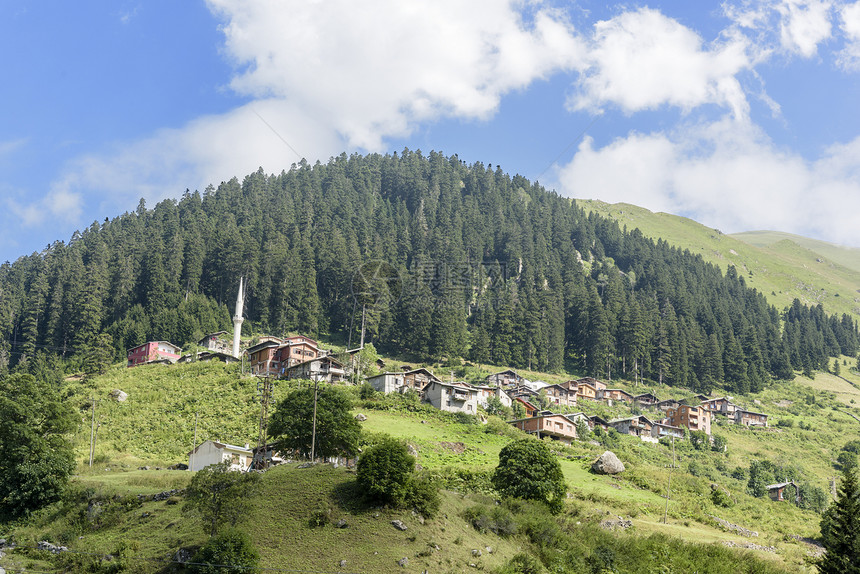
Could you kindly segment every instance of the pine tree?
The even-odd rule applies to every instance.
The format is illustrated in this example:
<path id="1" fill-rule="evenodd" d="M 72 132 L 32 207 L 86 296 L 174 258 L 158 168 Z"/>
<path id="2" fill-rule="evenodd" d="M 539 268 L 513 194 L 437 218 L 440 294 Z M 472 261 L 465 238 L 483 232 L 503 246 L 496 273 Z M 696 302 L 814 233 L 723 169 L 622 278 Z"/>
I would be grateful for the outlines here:
<path id="1" fill-rule="evenodd" d="M 825 513 L 821 521 L 822 542 L 827 551 L 817 566 L 820 574 L 860 574 L 860 486 L 855 468 L 847 466 L 844 470 L 837 500 Z"/>

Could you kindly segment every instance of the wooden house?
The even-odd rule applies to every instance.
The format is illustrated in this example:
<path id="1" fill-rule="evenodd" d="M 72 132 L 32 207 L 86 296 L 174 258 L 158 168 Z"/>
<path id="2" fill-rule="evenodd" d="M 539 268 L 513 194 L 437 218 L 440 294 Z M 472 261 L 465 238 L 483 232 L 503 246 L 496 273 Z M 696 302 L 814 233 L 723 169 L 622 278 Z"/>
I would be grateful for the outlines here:
<path id="1" fill-rule="evenodd" d="M 305 361 L 282 369 L 283 375 L 286 379 L 306 379 L 315 381 L 333 383 L 345 380 L 345 373 L 344 366 L 332 357 L 326 356 L 324 357 L 310 359 Z"/>
<path id="2" fill-rule="evenodd" d="M 656 405 L 659 401 L 658 397 L 651 393 L 644 393 L 637 395 L 633 396 L 633 401 L 643 407 L 652 407 Z"/>
<path id="3" fill-rule="evenodd" d="M 549 413 L 526 418 L 509 421 L 509 423 L 523 431 L 536 436 L 539 438 L 548 437 L 561 442 L 570 446 L 572 440 L 577 438 L 576 427 L 573 421 L 560 414 Z"/>
<path id="4" fill-rule="evenodd" d="M 490 375 L 486 378 L 487 383 L 494 386 L 507 387 L 511 386 L 522 385 L 525 381 L 525 379 L 512 370 L 506 370 L 501 372 Z"/>
<path id="5" fill-rule="evenodd" d="M 266 339 L 248 348 L 246 351 L 248 359 L 248 367 L 251 374 L 262 376 L 279 376 L 281 371 L 279 358 L 277 354 L 283 343 L 278 339 Z"/>
<path id="6" fill-rule="evenodd" d="M 552 404 L 567 407 L 575 407 L 577 404 L 577 394 L 576 390 L 571 391 L 571 390 L 561 385 L 555 384 L 557 385 L 549 385 L 541 390 L 546 393 L 546 399 Z"/>
<path id="7" fill-rule="evenodd" d="M 526 417 L 532 417 L 537 415 L 540 409 L 529 401 L 521 397 L 514 397 L 513 402 L 522 406 L 525 411 Z"/>
<path id="8" fill-rule="evenodd" d="M 419 368 L 404 372 L 404 386 L 408 388 L 414 389 L 419 392 L 423 390 L 426 385 L 432 382 L 443 382 L 426 368 Z"/>
<path id="9" fill-rule="evenodd" d="M 588 384 L 599 391 L 604 391 L 607 387 L 606 383 L 594 378 L 590 377 L 586 377 L 576 380 L 577 384 Z"/>
<path id="10" fill-rule="evenodd" d="M 669 408 L 666 412 L 666 421 L 668 425 L 679 427 L 685 427 L 692 431 L 703 431 L 710 436 L 711 432 L 711 415 L 709 411 L 699 406 L 694 406 L 681 404 L 674 408 Z"/>
<path id="11" fill-rule="evenodd" d="M 731 417 L 733 417 L 737 406 L 732 402 L 732 397 L 724 397 L 705 400 L 701 404 L 701 406 L 713 413 L 719 414 Z"/>
<path id="12" fill-rule="evenodd" d="M 590 427 L 592 431 L 596 428 L 600 428 L 606 431 L 609 427 L 609 422 L 597 415 L 592 415 L 588 417 L 589 428 Z"/>
<path id="13" fill-rule="evenodd" d="M 602 397 L 603 389 L 599 389 L 589 382 L 580 382 L 577 387 L 577 391 L 576 396 L 578 400 L 586 399 L 587 400 L 600 400 Z"/>
<path id="14" fill-rule="evenodd" d="M 622 401 L 629 404 L 633 402 L 633 395 L 628 392 L 621 389 L 607 389 L 603 391 L 602 399 L 606 400 L 610 400 L 616 402 Z"/>
<path id="15" fill-rule="evenodd" d="M 638 415 L 632 417 L 614 420 L 608 422 L 608 426 L 615 429 L 622 434 L 627 434 L 635 436 L 642 436 L 651 437 L 654 423 L 649 419 L 643 415 Z"/>
<path id="16" fill-rule="evenodd" d="M 655 422 L 652 427 L 651 432 L 652 437 L 659 439 L 665 436 L 674 437 L 678 439 L 684 439 L 684 430 L 683 428 L 660 422 Z"/>
<path id="17" fill-rule="evenodd" d="M 181 347 L 166 341 L 150 341 L 136 347 L 132 348 L 127 351 L 127 366 L 132 367 L 144 364 L 155 363 L 165 363 L 170 364 L 175 363 L 181 358 Z"/>
<path id="18" fill-rule="evenodd" d="M 787 500 L 785 496 L 785 489 L 790 486 L 794 488 L 794 502 L 799 505 L 801 501 L 800 490 L 799 485 L 792 481 L 768 485 L 766 487 L 770 499 L 776 501 L 783 501 Z"/>
<path id="19" fill-rule="evenodd" d="M 738 408 L 735 409 L 734 416 L 734 422 L 737 424 L 741 424 L 747 426 L 757 426 L 768 427 L 768 415 L 761 413 L 746 410 Z"/>

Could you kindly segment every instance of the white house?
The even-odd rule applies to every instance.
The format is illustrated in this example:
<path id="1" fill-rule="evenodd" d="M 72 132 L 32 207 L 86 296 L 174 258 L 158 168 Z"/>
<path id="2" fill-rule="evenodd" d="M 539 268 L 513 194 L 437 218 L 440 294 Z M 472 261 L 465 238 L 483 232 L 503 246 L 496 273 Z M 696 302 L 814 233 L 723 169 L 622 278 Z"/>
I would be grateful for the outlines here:
<path id="1" fill-rule="evenodd" d="M 376 376 L 367 378 L 367 382 L 378 392 L 386 394 L 399 391 L 404 385 L 404 373 L 400 372 L 388 372 Z"/>
<path id="2" fill-rule="evenodd" d="M 478 402 L 478 392 L 473 388 L 463 383 L 446 383 L 439 381 L 433 381 L 424 386 L 424 400 L 439 410 L 450 412 L 463 412 L 474 415 L 477 414 Z"/>
<path id="3" fill-rule="evenodd" d="M 495 387 L 484 385 L 469 385 L 477 392 L 479 405 L 486 409 L 488 406 L 488 401 L 490 397 L 494 396 L 499 399 L 503 407 L 511 407 L 512 403 L 511 397 L 503 390 L 499 387 Z"/>
<path id="4" fill-rule="evenodd" d="M 224 462 L 229 464 L 230 470 L 245 471 L 249 468 L 253 459 L 253 453 L 248 444 L 244 447 L 208 440 L 199 445 L 189 453 L 189 471 L 197 471 L 211 465 Z"/>

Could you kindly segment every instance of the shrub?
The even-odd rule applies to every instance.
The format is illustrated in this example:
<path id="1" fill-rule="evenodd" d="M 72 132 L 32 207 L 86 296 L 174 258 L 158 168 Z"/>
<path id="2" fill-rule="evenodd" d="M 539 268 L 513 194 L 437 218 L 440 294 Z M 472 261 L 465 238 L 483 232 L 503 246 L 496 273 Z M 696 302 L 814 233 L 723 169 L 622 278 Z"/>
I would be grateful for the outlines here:
<path id="1" fill-rule="evenodd" d="M 734 505 L 734 502 L 723 488 L 713 483 L 710 488 L 712 489 L 710 497 L 712 502 L 715 506 L 728 508 Z"/>
<path id="2" fill-rule="evenodd" d="M 499 572 L 499 574 L 544 574 L 546 570 L 538 559 L 528 554 L 521 553 L 514 556 Z"/>
<path id="3" fill-rule="evenodd" d="M 559 462 L 547 446 L 542 442 L 529 437 L 511 442 L 500 451 L 499 463 L 493 475 L 492 482 L 497 491 L 507 497 L 519 498 L 546 502 L 555 514 L 561 510 L 567 489 Z"/>
<path id="4" fill-rule="evenodd" d="M 467 509 L 464 513 L 464 518 L 477 530 L 482 533 L 489 531 L 501 536 L 507 536 L 515 534 L 518 528 L 513 515 L 507 508 L 500 506 L 495 506 L 491 508 L 483 505 L 477 505 Z"/>
<path id="5" fill-rule="evenodd" d="M 233 528 L 228 528 L 209 540 L 193 557 L 190 571 L 201 574 L 220 574 L 229 569 L 233 569 L 247 573 L 259 572 L 257 568 L 260 556 L 246 532 Z"/>
<path id="6" fill-rule="evenodd" d="M 406 505 L 427 518 L 432 518 L 437 515 L 441 504 L 441 499 L 439 495 L 438 488 L 434 485 L 426 477 L 415 477 L 413 476 L 409 483 L 405 501 Z"/>
<path id="7" fill-rule="evenodd" d="M 408 491 L 409 482 L 415 466 L 415 458 L 410 455 L 405 444 L 389 436 L 377 444 L 365 450 L 359 459 L 357 465 L 357 483 L 370 501 L 396 506 L 404 505 Z"/>

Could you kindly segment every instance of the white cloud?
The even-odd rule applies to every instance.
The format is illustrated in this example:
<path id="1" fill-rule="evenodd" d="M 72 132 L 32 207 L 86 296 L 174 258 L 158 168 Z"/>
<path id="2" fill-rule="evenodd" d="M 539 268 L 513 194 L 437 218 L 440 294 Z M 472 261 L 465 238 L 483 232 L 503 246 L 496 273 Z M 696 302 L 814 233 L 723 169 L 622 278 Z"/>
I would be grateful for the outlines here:
<path id="1" fill-rule="evenodd" d="M 230 84 L 237 92 L 255 97 L 272 97 L 288 101 L 319 121 L 325 121 L 344 136 L 350 147 L 368 150 L 382 150 L 384 138 L 407 136 L 418 122 L 445 117 L 488 118 L 497 110 L 501 96 L 561 69 L 569 68 L 580 59 L 584 48 L 563 16 L 536 3 L 511 0 L 438 0 L 430 2 L 379 1 L 370 4 L 344 0 L 288 2 L 272 1 L 208 0 L 212 10 L 225 20 L 226 52 L 242 70 Z M 536 9 L 533 18 L 523 19 L 522 10 Z"/>
<path id="2" fill-rule="evenodd" d="M 723 6 L 724 14 L 739 28 L 753 33 L 752 41 L 764 55 L 775 50 L 787 54 L 811 58 L 817 54 L 819 45 L 831 38 L 833 34 L 833 19 L 834 4 L 833 0 L 741 0 L 737 2 L 726 1 Z"/>
<path id="3" fill-rule="evenodd" d="M 33 227 L 49 223 L 59 224 L 78 221 L 82 213 L 83 198 L 81 193 L 72 190 L 74 176 L 54 183 L 46 196 L 32 203 L 24 204 L 11 198 L 7 199 L 6 203 L 10 211 L 17 216 L 24 227 Z"/>
<path id="4" fill-rule="evenodd" d="M 595 24 L 595 34 L 581 82 L 580 90 L 568 103 L 575 110 L 596 110 L 609 103 L 615 104 L 628 113 L 657 108 L 664 105 L 675 106 L 687 111 L 704 104 L 713 104 L 730 108 L 736 118 L 746 118 L 749 104 L 735 75 L 751 66 L 747 41 L 742 35 L 732 34 L 708 47 L 704 47 L 702 38 L 694 31 L 655 10 L 644 8 L 637 11 L 624 13 L 610 20 Z"/>
<path id="5" fill-rule="evenodd" d="M 27 138 L 19 138 L 19 139 L 0 141 L 0 160 L 5 156 L 10 155 L 22 147 L 27 143 Z"/>
<path id="6" fill-rule="evenodd" d="M 845 37 L 845 47 L 839 55 L 838 62 L 845 70 L 852 71 L 860 71 L 860 1 L 843 7 L 840 13 L 841 19 L 841 28 Z"/>
<path id="7" fill-rule="evenodd" d="M 847 144 L 832 147 L 817 160 L 810 162 L 793 153 L 778 148 L 755 127 L 727 119 L 710 124 L 685 126 L 670 133 L 630 134 L 596 150 L 592 141 L 585 141 L 572 161 L 559 171 L 559 186 L 565 195 L 636 204 L 652 210 L 694 215 L 699 222 L 730 232 L 757 229 L 775 229 L 820 237 L 842 243 L 860 245 L 860 230 L 856 225 L 856 213 L 860 212 L 860 137 Z"/>
<path id="8" fill-rule="evenodd" d="M 814 0 L 785 0 L 776 7 L 782 18 L 780 25 L 780 38 L 782 47 L 792 53 L 797 53 L 806 58 L 814 56 L 817 52 L 818 45 L 831 36 L 831 25 L 830 14 L 832 7 L 832 3 L 828 1 Z"/>

